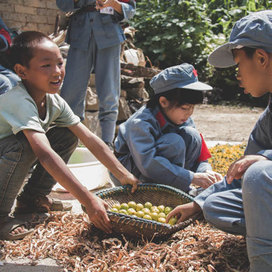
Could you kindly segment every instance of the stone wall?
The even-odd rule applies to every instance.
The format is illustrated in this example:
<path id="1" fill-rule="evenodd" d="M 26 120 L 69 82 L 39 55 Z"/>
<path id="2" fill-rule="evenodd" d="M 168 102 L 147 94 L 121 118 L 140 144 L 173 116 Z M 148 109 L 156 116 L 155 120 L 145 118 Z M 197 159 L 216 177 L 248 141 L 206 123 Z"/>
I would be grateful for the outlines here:
<path id="1" fill-rule="evenodd" d="M 9 28 L 19 29 L 24 31 L 29 30 L 33 30 L 40 31 L 46 34 L 53 33 L 55 26 L 56 19 L 56 15 L 59 14 L 63 17 L 63 12 L 62 14 L 56 5 L 56 0 L 0 0 L 0 15 L 3 20 Z"/>

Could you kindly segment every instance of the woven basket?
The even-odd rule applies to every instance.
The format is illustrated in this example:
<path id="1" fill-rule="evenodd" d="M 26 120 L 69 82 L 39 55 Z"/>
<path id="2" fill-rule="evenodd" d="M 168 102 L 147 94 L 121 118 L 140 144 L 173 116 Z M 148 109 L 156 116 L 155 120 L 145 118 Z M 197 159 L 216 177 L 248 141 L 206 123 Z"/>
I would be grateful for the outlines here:
<path id="1" fill-rule="evenodd" d="M 144 204 L 146 202 L 151 202 L 154 206 L 163 205 L 173 207 L 193 201 L 193 198 L 187 194 L 179 190 L 169 186 L 154 184 L 141 184 L 135 193 L 131 194 L 131 186 L 121 186 L 109 189 L 101 190 L 95 194 L 106 201 L 110 210 L 114 204 L 118 203 L 120 204 L 126 202 L 133 201 Z M 136 217 L 108 211 L 108 215 L 111 221 L 112 228 L 115 233 L 122 234 L 135 238 L 144 238 L 148 239 L 161 238 L 167 238 L 174 233 L 186 227 L 193 222 L 193 218 L 190 219 L 175 225 L 171 225 Z"/>

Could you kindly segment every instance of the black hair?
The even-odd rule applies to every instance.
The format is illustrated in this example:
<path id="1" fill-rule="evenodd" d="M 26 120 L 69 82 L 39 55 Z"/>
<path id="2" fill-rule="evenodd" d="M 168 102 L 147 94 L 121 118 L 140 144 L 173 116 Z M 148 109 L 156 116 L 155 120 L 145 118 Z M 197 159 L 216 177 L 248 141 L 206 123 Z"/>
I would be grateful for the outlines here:
<path id="1" fill-rule="evenodd" d="M 25 31 L 20 34 L 14 38 L 10 51 L 10 63 L 12 68 L 13 68 L 15 64 L 20 64 L 24 66 L 29 67 L 29 63 L 30 61 L 33 57 L 33 52 L 37 45 L 38 44 L 43 40 L 47 40 L 52 41 L 48 36 L 40 32 L 34 31 Z"/>
<path id="2" fill-rule="evenodd" d="M 181 88 L 176 88 L 157 95 L 156 95 L 147 102 L 147 107 L 150 108 L 155 108 L 158 104 L 159 106 L 159 98 L 163 96 L 164 97 L 170 102 L 170 107 L 178 107 L 187 104 L 191 104 L 195 105 L 196 104 L 200 104 L 203 102 L 204 96 L 202 91 L 198 91 L 189 89 Z"/>
<path id="3" fill-rule="evenodd" d="M 257 48 L 245 47 L 240 48 L 244 51 L 248 58 L 252 58 Z"/>

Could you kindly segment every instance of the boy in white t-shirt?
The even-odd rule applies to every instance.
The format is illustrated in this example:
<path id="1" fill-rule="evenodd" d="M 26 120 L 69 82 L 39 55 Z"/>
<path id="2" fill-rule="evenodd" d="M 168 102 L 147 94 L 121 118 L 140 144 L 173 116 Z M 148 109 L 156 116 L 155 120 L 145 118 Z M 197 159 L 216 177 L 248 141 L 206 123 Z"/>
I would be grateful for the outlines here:
<path id="1" fill-rule="evenodd" d="M 80 123 L 80 119 L 74 114 L 68 105 L 57 93 L 61 86 L 65 74 L 62 56 L 56 44 L 45 35 L 39 32 L 27 31 L 16 37 L 11 50 L 11 61 L 15 71 L 20 77 L 22 82 L 8 92 L 0 96 L 0 218 L 0 239 L 14 240 L 24 238 L 30 231 L 26 220 L 22 220 L 22 214 L 30 212 L 42 212 L 45 206 L 50 207 L 51 203 L 47 197 L 55 183 L 58 182 L 77 198 L 86 208 L 86 212 L 95 226 L 106 232 L 111 232 L 111 224 L 106 212 L 106 203 L 88 191 L 76 178 L 70 171 L 66 164 L 70 156 L 76 147 L 79 138 L 86 147 L 124 184 L 133 184 L 132 191 L 136 189 L 138 180 L 121 165 L 104 142 L 89 131 L 85 126 Z M 32 175 L 24 187 L 17 200 L 17 206 L 14 217 L 10 216 L 11 210 L 30 168 L 35 163 L 37 163 Z"/>

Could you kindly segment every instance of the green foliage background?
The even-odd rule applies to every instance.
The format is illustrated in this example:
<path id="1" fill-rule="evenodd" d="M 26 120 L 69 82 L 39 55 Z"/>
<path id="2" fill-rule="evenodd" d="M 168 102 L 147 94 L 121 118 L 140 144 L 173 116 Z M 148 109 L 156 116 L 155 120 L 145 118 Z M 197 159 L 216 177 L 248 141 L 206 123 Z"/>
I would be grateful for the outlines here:
<path id="1" fill-rule="evenodd" d="M 139 0 L 137 3 L 137 10 L 132 25 L 137 30 L 135 38 L 135 42 L 136 46 L 142 48 L 144 52 L 150 59 L 152 64 L 162 69 L 184 62 L 192 63 L 198 71 L 200 80 L 206 81 L 215 87 L 215 93 L 210 97 L 211 101 L 215 103 L 222 100 L 248 100 L 239 88 L 235 79 L 234 69 L 215 69 L 207 63 L 207 58 L 214 48 L 226 42 L 228 38 L 234 23 L 238 20 L 251 12 L 268 9 L 272 9 L 272 0 L 189 0 Z"/>

